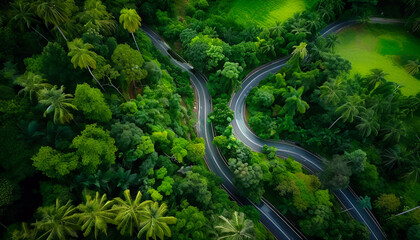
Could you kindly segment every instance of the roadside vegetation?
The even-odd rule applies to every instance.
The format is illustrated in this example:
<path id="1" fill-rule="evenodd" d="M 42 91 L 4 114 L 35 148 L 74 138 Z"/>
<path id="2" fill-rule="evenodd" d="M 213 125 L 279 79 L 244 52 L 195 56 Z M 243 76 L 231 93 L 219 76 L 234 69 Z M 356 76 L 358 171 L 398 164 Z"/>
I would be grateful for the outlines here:
<path id="1" fill-rule="evenodd" d="M 4 239 L 243 239 L 275 239 L 261 223 L 259 213 L 253 206 L 239 206 L 220 186 L 222 180 L 204 166 L 205 141 L 196 134 L 197 118 L 194 109 L 195 96 L 188 74 L 172 64 L 169 58 L 158 51 L 140 27 L 145 24 L 157 32 L 198 71 L 208 78 L 207 86 L 213 100 L 213 111 L 206 119 L 213 124 L 216 134 L 213 142 L 225 157 L 234 176 L 233 180 L 242 195 L 257 203 L 265 196 L 310 239 L 370 239 L 368 228 L 350 217 L 333 196 L 332 190 L 353 186 L 361 198 L 358 208 L 372 208 L 390 239 L 420 239 L 420 210 L 398 216 L 394 215 L 418 206 L 420 201 L 419 120 L 419 95 L 415 90 L 419 69 L 417 39 L 420 28 L 420 2 L 416 0 L 301 0 L 297 1 L 135 0 L 15 0 L 0 2 L 0 219 Z M 290 60 L 280 72 L 267 78 L 251 91 L 247 99 L 250 128 L 263 139 L 292 140 L 325 157 L 325 171 L 319 176 L 311 175 L 291 158 L 280 159 L 274 147 L 264 146 L 261 153 L 254 152 L 234 137 L 230 124 L 234 115 L 228 105 L 231 95 L 240 87 L 241 81 L 249 72 L 263 64 L 291 54 Z M 385 5 L 401 9 L 397 16 L 407 19 L 404 31 L 411 31 L 414 36 L 402 35 L 401 30 L 382 27 L 376 30 L 368 25 L 360 37 L 373 54 L 384 57 L 365 67 L 346 50 L 352 45 L 350 32 L 321 38 L 318 33 L 331 22 L 356 16 L 366 25 L 369 15 L 380 15 Z M 396 79 L 396 68 L 411 76 L 407 81 Z M 383 39 L 377 43 L 368 35 L 379 30 Z M 391 66 L 383 55 L 393 55 L 399 66 Z M 362 62 L 372 55 L 364 50 Z"/>

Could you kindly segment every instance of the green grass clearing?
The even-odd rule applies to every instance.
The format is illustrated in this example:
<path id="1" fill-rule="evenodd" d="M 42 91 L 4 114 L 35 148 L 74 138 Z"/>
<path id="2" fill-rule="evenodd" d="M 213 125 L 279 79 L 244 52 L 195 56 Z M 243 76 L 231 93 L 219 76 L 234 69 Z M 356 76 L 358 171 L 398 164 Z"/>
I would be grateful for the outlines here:
<path id="1" fill-rule="evenodd" d="M 234 0 L 232 2 L 231 9 L 228 14 L 228 17 L 232 17 L 236 21 L 242 24 L 254 23 L 261 27 L 269 27 L 275 25 L 276 22 L 282 22 L 293 16 L 296 12 L 301 12 L 312 7 L 316 3 L 320 0 Z"/>
<path id="2" fill-rule="evenodd" d="M 420 92 L 420 80 L 415 77 L 408 74 L 404 67 L 408 60 L 414 60 L 420 57 L 420 39 L 405 31 L 403 25 L 389 25 L 370 24 L 363 26 L 354 26 L 343 31 L 338 34 L 340 42 L 336 48 L 336 53 L 348 60 L 352 63 L 353 72 L 358 72 L 362 74 L 368 74 L 371 69 L 378 68 L 389 74 L 386 79 L 404 86 L 400 89 L 404 95 L 414 95 Z"/>

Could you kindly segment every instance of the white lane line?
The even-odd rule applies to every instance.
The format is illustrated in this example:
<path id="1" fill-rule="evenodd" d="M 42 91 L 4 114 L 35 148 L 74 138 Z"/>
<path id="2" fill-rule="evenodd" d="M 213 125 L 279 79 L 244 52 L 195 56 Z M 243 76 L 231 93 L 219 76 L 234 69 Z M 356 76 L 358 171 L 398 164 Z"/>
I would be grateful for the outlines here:
<path id="1" fill-rule="evenodd" d="M 378 240 L 378 239 L 375 234 L 369 226 L 363 217 L 359 212 L 358 210 L 352 202 L 340 188 L 339 192 L 341 192 L 341 193 L 347 200 L 351 205 L 356 212 L 360 217 L 365 224 L 368 228 L 373 236 Z"/>
<path id="2" fill-rule="evenodd" d="M 251 200 L 250 203 L 264 215 L 277 229 L 281 231 L 286 238 L 290 240 L 290 239 L 286 233 L 274 222 L 273 221 L 265 212 L 254 203 Z M 234 196 L 226 187 L 224 187 L 227 192 Z"/>
<path id="3" fill-rule="evenodd" d="M 199 94 L 199 102 L 201 97 L 202 96 L 206 96 L 204 88 L 201 83 L 198 79 L 196 75 L 189 71 L 187 68 L 177 61 L 174 61 L 174 63 L 189 73 L 191 78 L 195 79 L 197 81 L 191 81 L 196 88 L 198 89 L 196 84 L 198 83 L 200 89 L 202 93 L 203 94 Z M 233 182 L 230 179 L 225 173 L 218 163 L 218 161 L 214 161 L 221 172 L 228 182 L 234 186 Z M 213 159 L 216 159 L 214 155 L 214 153 L 210 145 L 209 141 L 207 141 L 205 141 L 208 149 Z M 205 131 L 205 134 L 206 140 L 210 139 L 208 135 L 207 127 L 206 126 L 204 127 Z M 204 114 L 207 115 L 207 104 L 204 104 Z M 158 39 L 155 39 L 160 46 L 164 49 L 165 49 L 160 42 L 162 42 Z M 199 115 L 200 117 L 201 110 L 200 108 L 199 111 Z M 207 123 L 205 119 L 205 125 Z"/>

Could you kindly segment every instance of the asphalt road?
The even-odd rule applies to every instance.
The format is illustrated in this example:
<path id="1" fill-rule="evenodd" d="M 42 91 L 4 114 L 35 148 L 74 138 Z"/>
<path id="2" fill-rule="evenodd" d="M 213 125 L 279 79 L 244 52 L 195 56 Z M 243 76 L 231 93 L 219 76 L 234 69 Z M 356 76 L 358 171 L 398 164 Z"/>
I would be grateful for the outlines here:
<path id="1" fill-rule="evenodd" d="M 206 121 L 208 114 L 212 112 L 212 105 L 211 97 L 206 87 L 206 79 L 202 74 L 194 72 L 189 64 L 185 62 L 177 60 L 182 58 L 174 55 L 169 46 L 154 32 L 150 28 L 144 27 L 142 29 L 152 41 L 153 44 L 165 55 L 171 57 L 171 62 L 189 73 L 198 98 L 198 123 L 197 130 L 199 136 L 205 138 L 205 160 L 208 168 L 218 176 L 222 178 L 223 182 L 222 188 L 229 194 L 232 199 L 243 205 L 253 205 L 261 214 L 261 221 L 268 230 L 278 239 L 287 239 L 291 240 L 306 239 L 304 235 L 300 233 L 298 229 L 293 226 L 286 218 L 266 201 L 262 200 L 259 204 L 255 204 L 248 199 L 241 196 L 235 187 L 232 180 L 233 176 L 222 156 L 218 149 L 212 143 L 214 136 L 212 125 Z"/>
<path id="2" fill-rule="evenodd" d="M 243 205 L 253 205 L 261 214 L 261 221 L 268 230 L 278 239 L 287 239 L 291 240 L 302 239 L 307 239 L 298 229 L 267 201 L 264 198 L 260 203 L 256 204 L 248 199 L 241 196 L 235 187 L 232 180 L 233 176 L 227 164 L 219 150 L 212 143 L 214 136 L 212 125 L 206 121 L 208 114 L 212 112 L 212 104 L 211 97 L 206 87 L 206 79 L 204 75 L 193 70 L 193 67 L 171 50 L 168 44 L 165 43 L 162 38 L 149 28 L 145 26 L 141 28 L 148 36 L 159 51 L 171 58 L 172 63 L 189 73 L 198 99 L 198 121 L 197 126 L 198 136 L 205 138 L 205 161 L 209 169 L 223 180 L 222 188 L 229 194 L 232 199 Z M 271 73 L 275 73 L 282 68 L 290 57 L 285 57 L 266 64 L 254 70 L 243 80 L 242 87 L 232 98 L 230 102 L 230 106 L 235 112 L 235 118 L 232 122 L 235 136 L 239 139 L 246 145 L 255 151 L 260 151 L 263 145 L 275 146 L 278 150 L 278 155 L 282 157 L 292 156 L 297 161 L 301 163 L 305 168 L 314 173 L 322 171 L 321 158 L 304 149 L 289 143 L 283 142 L 275 142 L 260 139 L 249 129 L 244 119 L 245 99 L 251 89 L 258 86 L 259 82 Z M 358 207 L 358 199 L 356 194 L 350 189 L 344 189 L 333 192 L 337 197 L 345 209 L 352 209 L 348 211 L 351 216 L 368 227 L 371 232 L 371 239 L 386 239 L 385 235 L 371 212 Z M 324 36 L 330 33 L 336 32 L 346 27 L 356 24 L 355 20 L 334 23 L 326 27 L 321 33 Z M 372 18 L 372 22 L 379 23 L 398 23 L 401 21 L 392 19 Z"/>
<path id="3" fill-rule="evenodd" d="M 276 141 L 264 140 L 256 136 L 250 129 L 245 120 L 245 100 L 250 91 L 255 87 L 258 86 L 260 81 L 267 77 L 270 73 L 274 74 L 278 72 L 285 64 L 289 60 L 290 56 L 265 64 L 252 71 L 243 81 L 240 90 L 233 95 L 229 104 L 231 108 L 235 112 L 234 119 L 231 123 L 233 127 L 235 137 L 239 139 L 246 145 L 255 151 L 260 152 L 264 145 L 273 146 L 277 147 L 277 154 L 282 157 L 286 158 L 290 156 L 302 164 L 304 168 L 313 173 L 318 173 L 323 170 L 321 157 L 306 150 L 294 144 L 283 141 Z M 366 209 L 361 209 L 358 205 L 358 197 L 351 188 L 334 191 L 334 193 L 345 209 L 351 209 L 348 212 L 352 217 L 368 227 L 371 233 L 370 238 L 378 240 L 386 239 L 386 236 L 379 224 L 371 212 Z M 325 36 L 331 33 L 335 33 L 347 27 L 357 24 L 357 20 L 347 20 L 349 21 L 338 22 L 328 25 L 325 29 L 321 31 L 321 35 Z M 390 24 L 401 23 L 401 21 L 396 19 L 375 18 L 371 18 L 371 23 Z"/>

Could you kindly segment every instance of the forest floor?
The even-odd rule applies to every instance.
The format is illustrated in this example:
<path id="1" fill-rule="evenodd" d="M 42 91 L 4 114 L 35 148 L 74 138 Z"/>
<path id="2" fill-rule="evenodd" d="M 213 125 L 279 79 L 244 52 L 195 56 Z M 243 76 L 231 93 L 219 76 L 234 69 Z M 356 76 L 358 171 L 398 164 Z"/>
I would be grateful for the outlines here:
<path id="1" fill-rule="evenodd" d="M 405 95 L 414 95 L 420 92 L 420 79 L 408 74 L 404 67 L 409 60 L 414 60 L 420 57 L 420 39 L 407 32 L 401 25 L 387 25 L 369 24 L 361 27 L 361 25 L 348 28 L 339 33 L 339 42 L 336 47 L 336 53 L 340 55 L 351 62 L 354 73 L 369 74 L 370 70 L 375 68 L 382 69 L 390 75 L 384 77 L 388 80 L 402 85 L 401 91 Z"/>
<path id="2" fill-rule="evenodd" d="M 243 24 L 254 23 L 261 27 L 269 27 L 273 26 L 277 22 L 283 22 L 289 18 L 293 17 L 295 13 L 303 11 L 310 8 L 320 0 L 252 0 L 254 1 L 246 0 L 233 0 L 231 7 L 227 17 L 231 17 L 239 23 Z"/>

